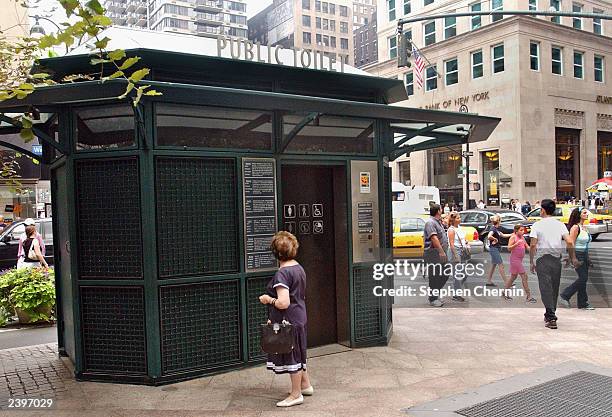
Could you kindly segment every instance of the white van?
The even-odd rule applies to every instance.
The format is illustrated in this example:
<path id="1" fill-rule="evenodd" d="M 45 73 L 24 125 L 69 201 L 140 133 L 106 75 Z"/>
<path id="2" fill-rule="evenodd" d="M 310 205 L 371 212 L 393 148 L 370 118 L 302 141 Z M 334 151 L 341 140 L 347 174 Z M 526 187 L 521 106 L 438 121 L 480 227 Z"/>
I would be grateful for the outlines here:
<path id="1" fill-rule="evenodd" d="M 407 213 L 416 214 L 429 214 L 429 208 L 431 203 L 440 204 L 440 195 L 438 187 L 428 186 L 407 186 L 397 182 L 392 182 L 392 209 L 394 218 Z"/>

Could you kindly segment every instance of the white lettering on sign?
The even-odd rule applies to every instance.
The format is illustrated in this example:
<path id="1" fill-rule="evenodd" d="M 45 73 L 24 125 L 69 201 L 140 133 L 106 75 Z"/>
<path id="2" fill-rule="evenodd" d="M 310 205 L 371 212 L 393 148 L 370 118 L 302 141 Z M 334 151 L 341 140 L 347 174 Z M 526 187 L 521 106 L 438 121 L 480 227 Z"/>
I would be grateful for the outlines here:
<path id="1" fill-rule="evenodd" d="M 234 59 L 280 65 L 315 69 L 332 72 L 337 72 L 336 63 L 340 62 L 339 72 L 345 73 L 345 62 L 348 58 L 348 55 L 339 54 L 339 61 L 334 58 L 326 56 L 323 52 L 318 52 L 314 50 L 291 48 L 286 48 L 281 45 L 273 46 L 267 45 L 266 47 L 259 42 L 254 43 L 247 39 L 224 36 L 217 36 L 217 56 Z M 283 51 L 288 49 L 287 53 Z"/>

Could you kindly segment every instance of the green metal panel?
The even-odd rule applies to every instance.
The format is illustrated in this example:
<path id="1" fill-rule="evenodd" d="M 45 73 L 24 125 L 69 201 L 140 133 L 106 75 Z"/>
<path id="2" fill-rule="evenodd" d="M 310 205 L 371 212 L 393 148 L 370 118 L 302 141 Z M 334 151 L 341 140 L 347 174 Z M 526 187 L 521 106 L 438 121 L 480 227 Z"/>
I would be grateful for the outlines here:
<path id="1" fill-rule="evenodd" d="M 353 268 L 353 288 L 355 300 L 355 313 L 354 317 L 355 335 L 355 339 L 357 343 L 367 341 L 373 339 L 380 339 L 383 334 L 382 321 L 382 298 L 374 296 L 373 291 L 373 287 L 379 283 L 372 279 L 372 266 L 364 266 L 366 265 Z"/>
<path id="2" fill-rule="evenodd" d="M 158 225 L 157 230 L 158 242 L 159 276 L 164 278 L 198 274 L 208 274 L 239 271 L 237 210 L 236 163 L 235 159 L 192 158 L 160 158 L 155 160 L 156 180 L 156 197 Z"/>
<path id="3" fill-rule="evenodd" d="M 83 346 L 84 358 L 84 371 L 118 374 L 146 374 L 147 369 L 144 305 L 144 292 L 142 287 L 128 287 L 122 286 L 106 287 L 98 286 L 92 287 L 81 285 Z"/>
<path id="4" fill-rule="evenodd" d="M 133 157 L 122 159 L 110 159 L 80 160 L 76 162 L 77 211 L 79 258 L 79 279 L 126 279 L 142 278 L 142 237 L 138 160 Z"/>
<path id="5" fill-rule="evenodd" d="M 263 359 L 265 356 L 260 347 L 261 325 L 267 321 L 268 315 L 268 307 L 260 303 L 258 297 L 265 293 L 266 286 L 270 279 L 270 276 L 263 277 L 254 277 L 247 279 L 247 291 L 246 308 L 248 316 L 248 356 L 249 360 L 256 360 Z"/>
<path id="6" fill-rule="evenodd" d="M 198 369 L 212 369 L 233 363 L 241 363 L 240 311 L 241 303 L 239 281 L 220 281 L 196 284 L 160 286 L 161 353 L 163 374 Z"/>

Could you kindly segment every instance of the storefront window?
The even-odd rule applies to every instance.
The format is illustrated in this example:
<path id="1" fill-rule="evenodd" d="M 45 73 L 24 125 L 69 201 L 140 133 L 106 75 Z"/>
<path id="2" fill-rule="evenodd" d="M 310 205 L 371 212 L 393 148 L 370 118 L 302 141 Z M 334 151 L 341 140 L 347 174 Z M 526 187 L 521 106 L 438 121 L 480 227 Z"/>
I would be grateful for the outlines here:
<path id="1" fill-rule="evenodd" d="M 122 105 L 102 106 L 98 106 L 94 108 L 83 108 L 76 110 L 77 150 L 101 150 L 131 147 L 135 146 L 134 112 L 131 105 Z"/>
<path id="2" fill-rule="evenodd" d="M 350 153 L 372 153 L 374 144 L 374 120 L 332 116 L 320 116 L 301 129 L 288 145 L 287 151 L 304 152 Z M 283 132 L 284 136 L 288 135 L 307 115 L 302 113 L 283 116 Z"/>
<path id="3" fill-rule="evenodd" d="M 499 150 L 489 150 L 481 153 L 482 161 L 484 192 L 485 199 L 488 206 L 500 206 L 499 179 Z"/>
<path id="4" fill-rule="evenodd" d="M 161 146 L 171 146 L 205 148 L 234 148 L 264 150 L 271 150 L 272 136 L 272 114 L 258 111 L 201 106 L 170 104 L 161 104 L 156 107 L 157 135 L 157 144 Z"/>
<path id="5" fill-rule="evenodd" d="M 612 132 L 608 132 L 598 131 L 598 178 L 603 178 L 606 171 L 612 171 Z"/>
<path id="6" fill-rule="evenodd" d="M 454 204 L 459 205 L 463 200 L 463 180 L 457 176 L 461 173 L 460 168 L 462 164 L 460 153 L 461 153 L 461 146 L 455 146 L 448 148 L 442 148 L 431 152 L 432 156 L 433 176 L 433 183 L 440 191 L 440 199 L 442 204 L 447 203 L 452 206 Z"/>
<path id="7" fill-rule="evenodd" d="M 579 172 L 580 150 L 579 146 L 580 134 L 580 130 L 561 128 L 556 128 L 556 170 L 557 190 L 556 195 L 558 200 L 567 200 L 572 197 L 580 198 L 580 193 L 579 187 Z"/>

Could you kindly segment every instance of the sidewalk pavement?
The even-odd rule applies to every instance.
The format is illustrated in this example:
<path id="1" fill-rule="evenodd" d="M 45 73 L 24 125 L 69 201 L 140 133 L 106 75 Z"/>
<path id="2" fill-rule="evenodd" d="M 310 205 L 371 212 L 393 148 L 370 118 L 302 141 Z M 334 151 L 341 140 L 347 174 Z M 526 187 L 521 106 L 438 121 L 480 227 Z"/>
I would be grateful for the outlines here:
<path id="1" fill-rule="evenodd" d="M 55 398 L 54 408 L 50 410 L 0 412 L 0 416 L 185 416 L 216 416 L 382 417 L 408 416 L 403 409 L 461 392 L 518 374 L 569 361 L 579 361 L 612 368 L 612 310 L 583 311 L 564 309 L 559 310 L 559 330 L 549 330 L 544 327 L 542 309 L 485 309 L 405 308 L 394 310 L 394 336 L 389 346 L 361 349 L 310 359 L 309 369 L 315 390 L 315 396 L 305 398 L 305 404 L 288 409 L 277 409 L 275 403 L 284 397 L 289 385 L 288 376 L 276 376 L 261 366 L 244 370 L 158 387 L 82 382 L 76 382 L 53 351 L 55 345 L 43 345 L 25 348 L 0 350 L 3 374 L 13 376 L 0 381 L 0 399 L 5 393 L 6 380 L 15 385 L 20 379 L 14 375 L 33 376 L 41 385 L 41 393 L 36 395 L 36 387 L 31 391 L 34 398 Z M 44 372 L 36 374 L 36 368 L 43 368 Z"/>

